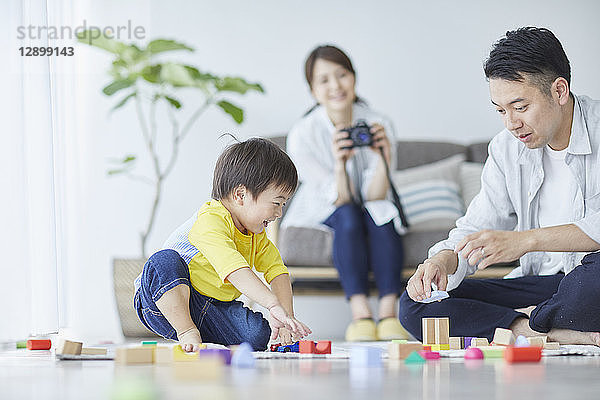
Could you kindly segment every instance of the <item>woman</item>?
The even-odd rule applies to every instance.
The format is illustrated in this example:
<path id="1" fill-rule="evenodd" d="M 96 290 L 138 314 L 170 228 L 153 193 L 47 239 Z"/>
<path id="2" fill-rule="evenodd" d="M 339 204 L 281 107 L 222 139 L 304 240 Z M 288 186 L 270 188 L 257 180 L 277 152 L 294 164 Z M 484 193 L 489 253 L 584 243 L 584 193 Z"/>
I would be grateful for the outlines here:
<path id="1" fill-rule="evenodd" d="M 306 61 L 305 68 L 306 80 L 317 103 L 290 131 L 287 141 L 287 151 L 297 167 L 301 185 L 283 221 L 282 226 L 308 227 L 334 230 L 333 260 L 352 311 L 352 321 L 346 331 L 346 341 L 357 341 L 401 339 L 408 336 L 396 316 L 395 307 L 401 287 L 401 270 L 403 263 L 403 252 L 401 238 L 394 228 L 393 218 L 398 214 L 393 204 L 385 200 L 389 187 L 384 159 L 391 166 L 393 149 L 389 137 L 394 137 L 390 121 L 369 108 L 355 93 L 356 74 L 348 56 L 335 46 L 320 46 L 313 50 Z M 353 147 L 353 142 L 347 130 L 363 119 L 370 128 L 372 142 L 370 146 Z M 379 295 L 377 325 L 368 303 L 368 278 L 369 266 L 373 270 Z"/>

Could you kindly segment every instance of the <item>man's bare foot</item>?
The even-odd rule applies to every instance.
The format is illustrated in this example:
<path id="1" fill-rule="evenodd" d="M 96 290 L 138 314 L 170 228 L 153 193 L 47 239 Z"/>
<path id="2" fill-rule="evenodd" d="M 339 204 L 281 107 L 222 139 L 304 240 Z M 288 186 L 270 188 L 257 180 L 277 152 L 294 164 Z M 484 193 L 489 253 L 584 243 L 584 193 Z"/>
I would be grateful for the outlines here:
<path id="1" fill-rule="evenodd" d="M 202 342 L 202 340 L 198 329 L 194 325 L 194 327 L 188 329 L 181 333 L 178 333 L 177 336 L 179 343 L 184 351 L 189 352 L 195 352 L 199 350 L 199 346 Z"/>
<path id="2" fill-rule="evenodd" d="M 551 329 L 548 333 L 543 333 L 532 330 L 529 325 L 529 319 L 521 317 L 514 320 L 510 327 L 515 336 L 522 335 L 526 337 L 539 336 L 548 336 L 548 341 L 557 342 L 564 345 L 568 344 L 591 345 L 600 346 L 600 332 L 583 332 L 565 329 Z"/>
<path id="3" fill-rule="evenodd" d="M 531 312 L 538 306 L 533 305 L 528 307 L 517 309 L 515 309 L 516 312 L 520 312 L 526 314 L 528 318 L 529 316 L 530 318 Z"/>

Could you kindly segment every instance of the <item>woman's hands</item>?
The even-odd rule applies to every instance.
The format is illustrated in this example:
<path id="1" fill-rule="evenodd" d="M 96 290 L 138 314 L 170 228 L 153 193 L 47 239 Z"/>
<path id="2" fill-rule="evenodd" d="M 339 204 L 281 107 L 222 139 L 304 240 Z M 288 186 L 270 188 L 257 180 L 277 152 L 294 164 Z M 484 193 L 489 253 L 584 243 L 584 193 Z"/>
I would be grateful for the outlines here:
<path id="1" fill-rule="evenodd" d="M 371 149 L 380 154 L 383 149 L 383 155 L 389 167 L 391 160 L 391 144 L 383 126 L 377 123 L 376 123 L 371 126 L 370 131 L 373 136 L 372 141 Z"/>

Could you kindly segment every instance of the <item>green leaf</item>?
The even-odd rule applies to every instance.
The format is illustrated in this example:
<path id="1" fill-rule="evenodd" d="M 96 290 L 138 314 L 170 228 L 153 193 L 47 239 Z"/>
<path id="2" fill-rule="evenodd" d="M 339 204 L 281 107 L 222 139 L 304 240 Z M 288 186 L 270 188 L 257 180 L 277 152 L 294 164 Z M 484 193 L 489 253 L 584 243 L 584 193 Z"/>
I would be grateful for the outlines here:
<path id="1" fill-rule="evenodd" d="M 106 37 L 101 30 L 97 28 L 94 28 L 77 33 L 77 38 L 79 42 L 103 49 L 115 54 L 121 54 L 127 46 L 123 43 L 111 38 Z"/>
<path id="2" fill-rule="evenodd" d="M 238 77 L 225 77 L 216 82 L 215 87 L 220 91 L 228 91 L 243 94 L 250 90 L 254 90 L 259 92 L 264 93 L 264 90 L 260 84 L 256 83 L 248 83 L 245 79 Z"/>
<path id="3" fill-rule="evenodd" d="M 195 86 L 195 82 L 188 71 L 184 66 L 180 64 L 170 63 L 164 63 L 160 71 L 160 79 L 176 87 L 189 86 Z"/>
<path id="4" fill-rule="evenodd" d="M 183 66 L 188 72 L 191 78 L 198 81 L 204 81 L 202 82 L 210 81 L 214 81 L 218 79 L 217 77 L 211 74 L 207 73 L 201 73 L 197 68 L 187 65 Z"/>
<path id="5" fill-rule="evenodd" d="M 228 114 L 239 124 L 243 122 L 244 118 L 244 113 L 242 109 L 234 105 L 227 101 L 223 100 L 221 100 L 216 104 L 220 107 Z"/>
<path id="6" fill-rule="evenodd" d="M 126 79 L 118 80 L 114 81 L 102 89 L 103 93 L 108 96 L 112 95 L 118 91 L 126 88 L 131 86 L 135 83 L 135 79 L 128 79 L 130 78 Z"/>
<path id="7" fill-rule="evenodd" d="M 160 83 L 161 81 L 160 75 L 161 75 L 161 66 L 162 65 L 159 64 L 155 65 L 151 65 L 147 66 L 142 69 L 141 74 L 142 78 L 151 83 Z"/>
<path id="8" fill-rule="evenodd" d="M 137 91 L 134 91 L 125 97 L 110 110 L 113 111 L 125 105 L 128 101 L 128 100 L 137 95 Z"/>
<path id="9" fill-rule="evenodd" d="M 170 51 L 181 50 L 194 51 L 194 49 L 182 43 L 171 40 L 162 39 L 158 39 L 150 42 L 148 45 L 146 50 L 152 54 L 155 54 L 163 52 Z"/>
<path id="10" fill-rule="evenodd" d="M 182 107 L 181 103 L 177 100 L 174 98 L 168 96 L 164 96 L 164 97 L 174 108 L 179 109 Z"/>
<path id="11" fill-rule="evenodd" d="M 136 160 L 136 156 L 134 155 L 127 155 L 122 161 L 123 164 L 129 163 Z"/>
<path id="12" fill-rule="evenodd" d="M 126 171 L 128 169 L 111 169 L 113 170 L 108 170 L 107 173 L 109 175 L 114 175 L 122 173 Z"/>

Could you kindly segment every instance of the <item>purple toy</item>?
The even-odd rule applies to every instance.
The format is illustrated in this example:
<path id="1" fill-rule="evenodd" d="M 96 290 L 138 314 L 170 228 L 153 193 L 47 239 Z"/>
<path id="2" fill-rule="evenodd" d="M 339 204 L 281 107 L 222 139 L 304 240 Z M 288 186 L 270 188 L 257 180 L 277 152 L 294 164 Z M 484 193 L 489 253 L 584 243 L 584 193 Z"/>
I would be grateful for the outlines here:
<path id="1" fill-rule="evenodd" d="M 225 363 L 225 364 L 230 365 L 231 363 L 231 350 L 229 349 L 217 348 L 211 348 L 209 349 L 200 349 L 199 352 L 199 357 L 210 356 L 212 356 L 216 355 L 222 358 Z"/>
<path id="2" fill-rule="evenodd" d="M 474 337 L 464 337 L 464 348 L 466 349 L 470 347 L 471 345 L 472 339 L 476 338 Z"/>

